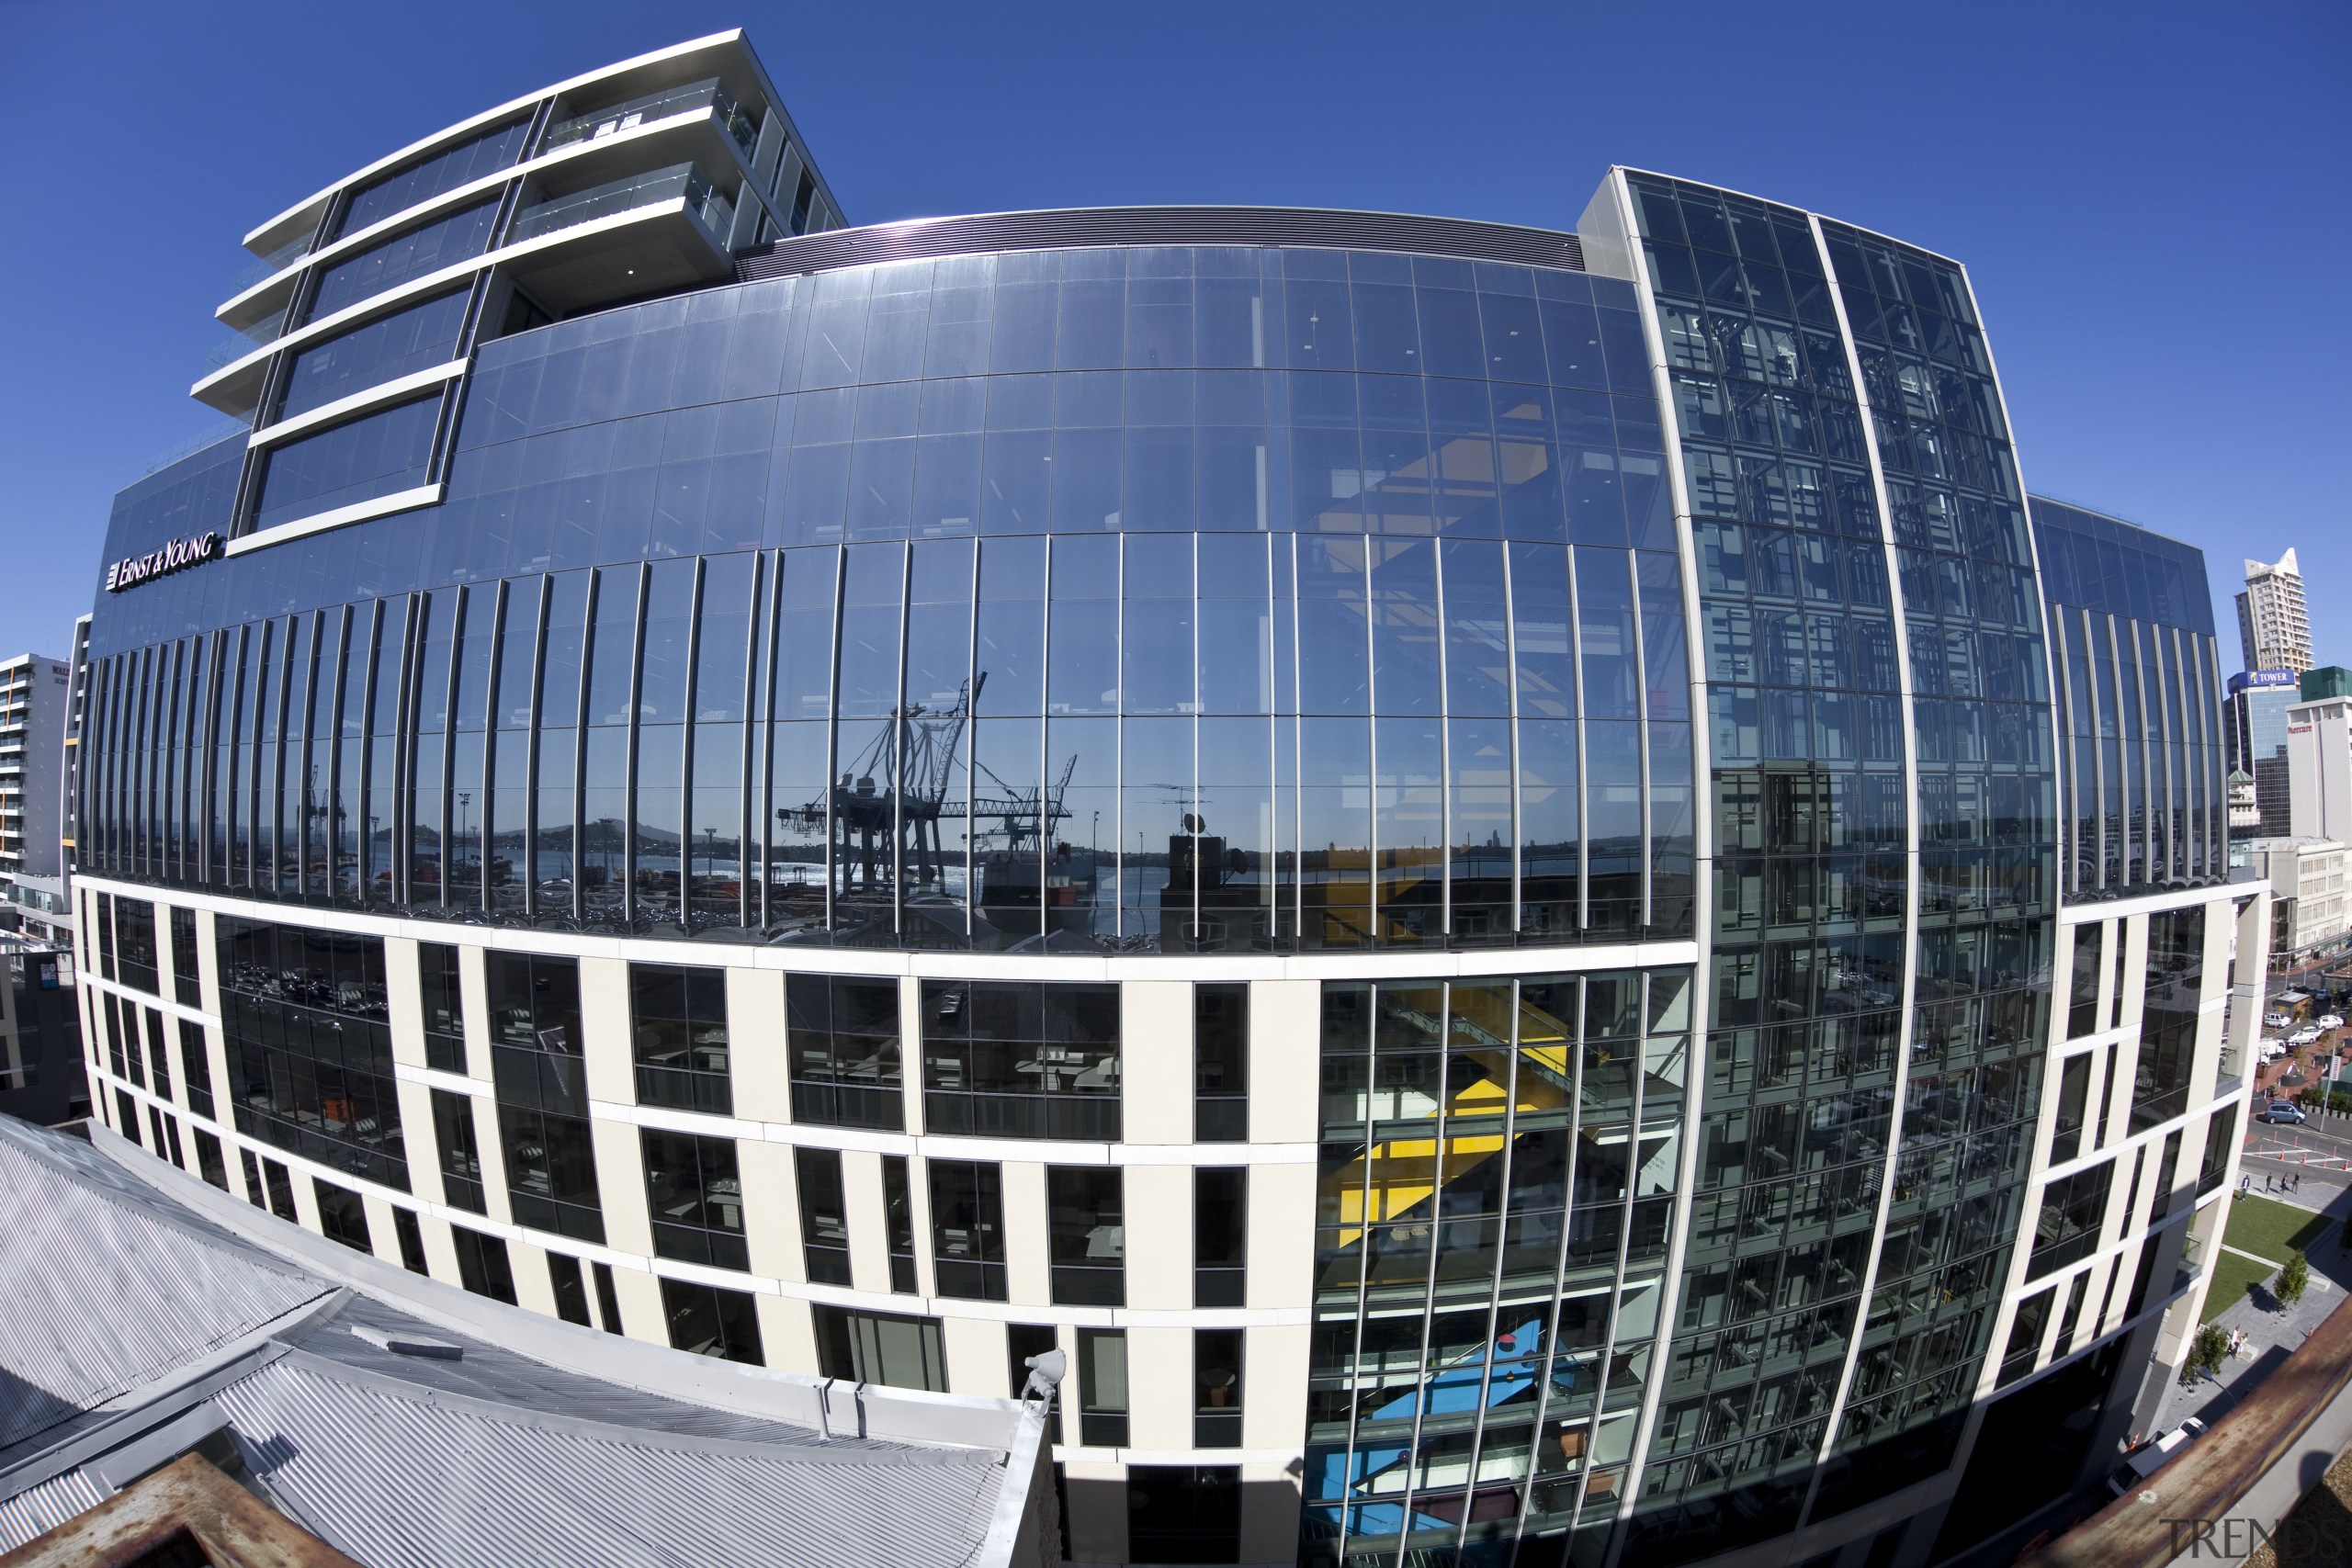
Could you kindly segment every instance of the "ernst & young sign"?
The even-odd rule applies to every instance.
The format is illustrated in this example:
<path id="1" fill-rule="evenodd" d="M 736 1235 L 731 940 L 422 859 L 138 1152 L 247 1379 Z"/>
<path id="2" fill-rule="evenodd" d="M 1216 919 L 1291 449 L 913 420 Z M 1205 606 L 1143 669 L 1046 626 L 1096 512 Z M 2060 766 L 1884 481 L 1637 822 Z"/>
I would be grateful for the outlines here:
<path id="1" fill-rule="evenodd" d="M 209 531 L 203 535 L 171 541 L 164 546 L 141 557 L 126 558 L 108 565 L 104 586 L 108 592 L 119 592 L 158 576 L 168 574 L 215 558 L 220 542 L 218 533 Z"/>

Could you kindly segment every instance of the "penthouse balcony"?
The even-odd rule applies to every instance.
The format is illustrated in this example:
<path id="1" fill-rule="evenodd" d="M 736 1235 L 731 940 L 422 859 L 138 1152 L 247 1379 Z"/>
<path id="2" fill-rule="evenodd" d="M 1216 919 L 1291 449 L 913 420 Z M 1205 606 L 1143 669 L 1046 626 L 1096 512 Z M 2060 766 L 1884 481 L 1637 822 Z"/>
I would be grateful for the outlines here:
<path id="1" fill-rule="evenodd" d="M 227 362 L 191 389 L 191 395 L 232 415 L 250 412 L 260 400 L 270 355 L 279 347 L 300 351 L 455 286 L 484 268 L 499 265 L 546 310 L 558 316 L 669 289 L 728 280 L 739 221 L 735 203 L 695 161 L 682 162 L 581 186 L 580 175 L 632 160 L 571 162 L 560 183 L 534 180 L 526 191 L 537 197 L 516 213 L 502 243 L 413 273 L 285 333 L 232 339 Z M 715 125 L 720 107 L 707 102 L 699 113 Z M 253 345 L 240 355 L 234 349 L 249 340 Z"/>

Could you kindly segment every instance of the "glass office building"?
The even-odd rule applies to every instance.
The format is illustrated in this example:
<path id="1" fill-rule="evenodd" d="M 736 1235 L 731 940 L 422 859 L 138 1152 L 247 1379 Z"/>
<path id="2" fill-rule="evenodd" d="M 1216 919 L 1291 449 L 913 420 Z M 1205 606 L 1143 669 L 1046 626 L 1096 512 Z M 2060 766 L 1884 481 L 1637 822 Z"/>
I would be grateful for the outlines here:
<path id="1" fill-rule="evenodd" d="M 2261 892 L 2220 885 L 2218 688 L 2195 553 L 2157 539 L 2163 590 L 2058 575 L 2026 499 L 1967 276 L 1949 260 L 1786 207 L 1613 169 L 1574 231 L 1288 209 L 1112 209 L 845 227 L 746 45 L 730 34 L 591 73 L 426 139 L 254 232 L 275 268 L 222 310 L 264 335 L 196 390 L 252 425 L 119 496 L 90 637 L 74 807 L 94 1100 L 116 1131 L 285 1216 L 453 1281 L 618 1334 L 837 1376 L 1004 1396 L 1042 1350 L 1068 1351 L 1057 1452 L 1072 1562 L 1684 1563 L 1749 1547 L 1925 1563 L 1949 1556 L 1986 1411 L 2088 1378 L 2111 1427 L 2203 1297 L 2177 1242 L 2235 1157 L 2222 1004 L 2232 942 L 2262 942 Z M 2090 962 L 2096 1029 L 2069 1028 L 2074 900 L 2097 893 L 2116 963 Z M 2096 628 L 2098 707 L 2064 706 L 2070 660 Z M 2074 1186 L 2159 1142 L 2162 1172 Z M 2121 984 L 2158 942 L 2165 995 Z"/>

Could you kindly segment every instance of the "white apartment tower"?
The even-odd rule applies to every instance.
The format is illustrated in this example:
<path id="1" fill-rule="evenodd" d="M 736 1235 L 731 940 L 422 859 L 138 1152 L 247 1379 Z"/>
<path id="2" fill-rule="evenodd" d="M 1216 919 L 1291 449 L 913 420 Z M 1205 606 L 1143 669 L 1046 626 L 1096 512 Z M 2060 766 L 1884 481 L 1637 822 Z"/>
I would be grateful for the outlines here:
<path id="1" fill-rule="evenodd" d="M 2248 559 L 2245 562 L 2246 591 L 2235 597 L 2246 670 L 2290 669 L 2300 673 L 2314 665 L 2302 582 L 2294 549 L 2290 547 L 2275 565 Z"/>
<path id="2" fill-rule="evenodd" d="M 60 871 L 58 807 L 64 713 L 69 688 L 69 668 L 63 660 L 27 653 L 0 662 L 0 887 L 22 874 L 54 875 Z"/>

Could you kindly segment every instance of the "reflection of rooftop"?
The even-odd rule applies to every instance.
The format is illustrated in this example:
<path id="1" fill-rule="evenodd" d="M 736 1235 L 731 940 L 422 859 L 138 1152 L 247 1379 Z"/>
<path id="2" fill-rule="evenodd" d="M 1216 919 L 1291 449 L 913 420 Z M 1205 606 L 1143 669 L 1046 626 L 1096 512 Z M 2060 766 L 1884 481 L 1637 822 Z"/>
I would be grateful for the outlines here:
<path id="1" fill-rule="evenodd" d="M 582 1328 L 439 1285 L 271 1218 L 92 1131 L 99 1147 L 0 1117 L 0 1220 L 16 1262 L 0 1294 L 0 1550 L 16 1549 L 194 1450 L 318 1538 L 365 1564 L 566 1562 L 1031 1563 L 1053 1528 L 1036 1517 L 1044 1412 L 1001 1401 L 842 1385 L 694 1356 Z"/>

